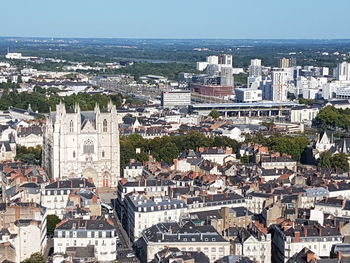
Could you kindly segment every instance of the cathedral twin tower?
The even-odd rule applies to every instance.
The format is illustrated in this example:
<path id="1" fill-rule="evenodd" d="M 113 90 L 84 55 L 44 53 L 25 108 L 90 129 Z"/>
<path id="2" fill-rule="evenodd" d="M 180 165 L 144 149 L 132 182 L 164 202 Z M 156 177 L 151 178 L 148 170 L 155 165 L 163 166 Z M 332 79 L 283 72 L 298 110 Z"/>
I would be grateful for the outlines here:
<path id="1" fill-rule="evenodd" d="M 119 135 L 118 124 L 120 120 L 115 107 L 111 102 L 107 105 L 107 109 L 101 109 L 96 105 L 94 111 L 81 111 L 79 105 L 76 104 L 73 111 L 67 111 L 63 103 L 58 104 L 56 108 L 56 112 L 51 112 L 47 120 L 44 135 L 43 160 L 43 166 L 51 178 L 55 179 L 77 177 L 84 177 L 88 179 L 92 179 L 97 187 L 116 187 L 117 185 L 120 173 L 120 158 Z"/>

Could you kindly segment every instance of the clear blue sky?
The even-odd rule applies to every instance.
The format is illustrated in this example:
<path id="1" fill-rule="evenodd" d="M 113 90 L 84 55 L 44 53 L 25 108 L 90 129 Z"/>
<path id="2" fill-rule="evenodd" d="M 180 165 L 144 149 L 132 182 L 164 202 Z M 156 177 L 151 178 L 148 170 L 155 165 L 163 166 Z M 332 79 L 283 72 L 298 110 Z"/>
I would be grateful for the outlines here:
<path id="1" fill-rule="evenodd" d="M 0 36 L 68 37 L 148 38 L 350 38 L 350 0 L 0 0 Z"/>

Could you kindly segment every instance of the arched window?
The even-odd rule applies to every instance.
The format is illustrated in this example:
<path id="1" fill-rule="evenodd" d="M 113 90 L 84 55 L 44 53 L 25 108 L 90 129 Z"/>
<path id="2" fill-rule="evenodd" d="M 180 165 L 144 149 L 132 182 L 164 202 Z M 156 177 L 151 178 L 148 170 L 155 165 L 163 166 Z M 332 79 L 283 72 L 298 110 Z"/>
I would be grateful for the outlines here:
<path id="1" fill-rule="evenodd" d="M 71 119 L 69 126 L 69 130 L 70 132 L 74 132 L 74 127 L 73 122 Z"/>
<path id="2" fill-rule="evenodd" d="M 76 154 L 74 150 L 73 152 L 73 158 L 77 157 L 76 156 Z"/>
<path id="3" fill-rule="evenodd" d="M 89 139 L 84 142 L 83 150 L 84 154 L 93 154 L 94 152 L 94 145 L 92 140 Z"/>
<path id="4" fill-rule="evenodd" d="M 103 132 L 107 132 L 107 121 L 105 118 L 103 121 Z"/>
<path id="5" fill-rule="evenodd" d="M 103 150 L 102 152 L 102 158 L 106 157 L 105 156 L 105 152 Z"/>

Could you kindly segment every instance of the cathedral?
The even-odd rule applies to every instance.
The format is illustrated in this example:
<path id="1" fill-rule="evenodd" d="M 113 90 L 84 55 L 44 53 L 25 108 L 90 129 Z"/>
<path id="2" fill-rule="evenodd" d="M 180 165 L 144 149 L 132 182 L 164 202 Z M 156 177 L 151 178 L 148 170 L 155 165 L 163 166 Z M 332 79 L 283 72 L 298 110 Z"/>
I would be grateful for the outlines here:
<path id="1" fill-rule="evenodd" d="M 116 187 L 117 185 L 120 173 L 120 158 L 119 135 L 118 124 L 120 120 L 115 107 L 110 101 L 106 109 L 101 109 L 96 105 L 94 111 L 81 111 L 77 103 L 72 111 L 67 110 L 63 103 L 58 104 L 56 108 L 56 112 L 51 112 L 48 118 L 44 133 L 43 166 L 51 178 L 56 179 L 76 177 L 84 177 L 88 179 L 92 179 L 97 187 Z"/>

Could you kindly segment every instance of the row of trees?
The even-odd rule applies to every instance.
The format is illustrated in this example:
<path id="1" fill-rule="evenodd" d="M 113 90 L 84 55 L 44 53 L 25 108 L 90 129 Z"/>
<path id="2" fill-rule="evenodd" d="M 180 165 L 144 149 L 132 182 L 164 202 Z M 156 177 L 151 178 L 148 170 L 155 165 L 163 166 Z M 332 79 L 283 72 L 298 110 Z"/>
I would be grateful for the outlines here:
<path id="1" fill-rule="evenodd" d="M 277 135 L 269 137 L 265 137 L 260 134 L 253 136 L 247 136 L 246 141 L 260 144 L 266 146 L 270 149 L 274 151 L 291 155 L 295 160 L 300 161 L 301 156 L 305 149 L 309 144 L 309 139 L 304 136 L 293 136 L 295 137 L 289 136 Z"/>
<path id="2" fill-rule="evenodd" d="M 314 125 L 322 129 L 327 129 L 334 130 L 339 129 L 339 128 L 343 130 L 348 131 L 350 130 L 350 109 L 338 109 L 332 106 L 326 106 L 326 107 L 320 110 L 316 117 L 314 121 Z"/>
<path id="3" fill-rule="evenodd" d="M 37 111 L 41 113 L 48 113 L 50 109 L 55 110 L 56 105 L 61 101 L 65 103 L 68 108 L 73 108 L 76 102 L 80 104 L 81 110 L 93 110 L 97 102 L 101 107 L 106 107 L 110 99 L 118 107 L 122 106 L 123 96 L 120 94 L 113 95 L 97 94 L 79 93 L 68 96 L 62 97 L 57 94 L 57 89 L 49 89 L 47 90 L 40 87 L 35 87 L 34 91 L 30 93 L 28 92 L 16 92 L 19 86 L 11 84 L 6 83 L 2 83 L 0 86 L 0 90 L 4 90 L 2 96 L 0 99 L 0 110 L 6 110 L 10 106 L 19 107 L 17 108 L 27 109 L 29 104 L 30 104 L 33 111 Z"/>
<path id="4" fill-rule="evenodd" d="M 168 164 L 172 164 L 173 159 L 177 158 L 180 153 L 185 150 L 190 149 L 196 150 L 200 147 L 232 147 L 234 152 L 240 148 L 240 143 L 227 137 L 207 137 L 203 134 L 198 132 L 193 132 L 185 135 L 175 136 L 165 136 L 152 139 L 145 139 L 138 135 L 134 134 L 127 137 L 121 137 L 120 141 L 121 153 L 121 167 L 124 167 L 128 163 L 130 159 L 136 159 L 140 161 L 146 161 L 148 158 L 148 154 L 150 154 L 159 161 L 164 161 Z M 136 148 L 141 148 L 141 153 L 136 154 Z"/>

